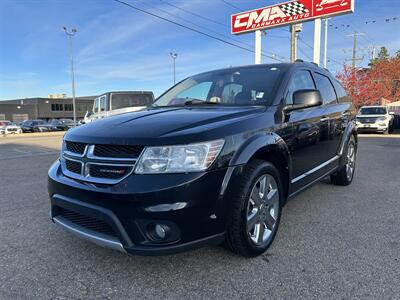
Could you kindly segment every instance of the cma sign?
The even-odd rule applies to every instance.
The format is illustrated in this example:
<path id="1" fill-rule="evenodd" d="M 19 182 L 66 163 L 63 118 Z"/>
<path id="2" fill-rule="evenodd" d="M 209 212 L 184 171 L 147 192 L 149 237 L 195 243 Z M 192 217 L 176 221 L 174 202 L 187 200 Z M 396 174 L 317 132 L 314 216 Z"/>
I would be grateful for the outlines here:
<path id="1" fill-rule="evenodd" d="M 305 12 L 302 14 L 288 17 L 282 9 L 278 6 L 274 7 L 266 8 L 260 12 L 256 11 L 245 13 L 236 17 L 234 24 L 234 28 L 247 28 L 245 29 L 263 27 L 267 25 L 271 25 L 285 23 L 289 21 L 295 20 L 299 20 L 309 16 L 309 12 Z"/>
<path id="2" fill-rule="evenodd" d="M 256 30 L 288 25 L 292 23 L 310 21 L 317 18 L 340 15 L 354 12 L 354 0 L 294 0 L 245 12 L 242 12 L 231 16 L 231 26 L 232 34 L 238 34 Z"/>

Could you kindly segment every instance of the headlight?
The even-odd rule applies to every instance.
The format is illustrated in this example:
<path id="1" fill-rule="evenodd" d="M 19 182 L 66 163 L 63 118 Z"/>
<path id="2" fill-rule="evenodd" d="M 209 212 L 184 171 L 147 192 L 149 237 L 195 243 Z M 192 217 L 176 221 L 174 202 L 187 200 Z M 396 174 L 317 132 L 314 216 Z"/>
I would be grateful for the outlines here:
<path id="1" fill-rule="evenodd" d="M 220 152 L 224 144 L 224 140 L 216 140 L 208 142 L 175 146 L 169 146 L 147 147 L 141 157 L 137 164 L 135 172 L 139 174 L 178 173 L 194 172 L 206 170 L 215 160 Z"/>
<path id="2" fill-rule="evenodd" d="M 386 117 L 381 117 L 377 118 L 377 121 L 382 121 L 380 122 L 385 121 L 386 121 Z"/>

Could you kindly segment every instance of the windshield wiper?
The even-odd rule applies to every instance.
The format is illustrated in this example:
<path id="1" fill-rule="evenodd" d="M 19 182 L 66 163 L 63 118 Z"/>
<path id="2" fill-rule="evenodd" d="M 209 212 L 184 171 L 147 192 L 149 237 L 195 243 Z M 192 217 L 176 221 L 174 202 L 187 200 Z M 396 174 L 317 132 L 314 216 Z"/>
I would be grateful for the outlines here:
<path id="1" fill-rule="evenodd" d="M 217 102 L 207 101 L 199 99 L 191 99 L 186 101 L 185 100 L 184 105 L 215 105 L 219 103 Z"/>

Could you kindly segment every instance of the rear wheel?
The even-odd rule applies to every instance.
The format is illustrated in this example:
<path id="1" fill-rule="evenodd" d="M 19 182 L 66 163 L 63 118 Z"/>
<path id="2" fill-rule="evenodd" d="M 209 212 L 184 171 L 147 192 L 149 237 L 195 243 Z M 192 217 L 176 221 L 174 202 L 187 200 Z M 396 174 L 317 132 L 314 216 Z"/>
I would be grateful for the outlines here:
<path id="1" fill-rule="evenodd" d="M 346 149 L 344 155 L 346 155 L 345 160 L 345 164 L 339 168 L 339 169 L 336 173 L 331 175 L 330 177 L 333 184 L 337 185 L 341 185 L 345 186 L 350 184 L 352 182 L 354 175 L 355 170 L 356 152 L 356 148 L 355 139 L 353 135 L 352 135 L 346 147 Z"/>
<path id="2" fill-rule="evenodd" d="M 250 257 L 258 256 L 267 250 L 272 243 L 274 239 L 279 226 L 281 211 L 281 199 L 283 199 L 282 186 L 280 176 L 278 171 L 271 163 L 260 160 L 253 160 L 245 169 L 244 173 L 235 184 L 235 188 L 232 194 L 232 205 L 229 216 L 228 223 L 226 243 L 232 251 L 243 256 Z"/>

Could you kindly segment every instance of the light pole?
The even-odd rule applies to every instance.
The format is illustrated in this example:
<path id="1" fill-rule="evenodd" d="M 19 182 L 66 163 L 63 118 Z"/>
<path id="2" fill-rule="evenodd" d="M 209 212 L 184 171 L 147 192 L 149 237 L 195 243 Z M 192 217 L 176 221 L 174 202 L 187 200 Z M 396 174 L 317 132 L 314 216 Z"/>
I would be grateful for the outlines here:
<path id="1" fill-rule="evenodd" d="M 63 29 L 67 36 L 69 41 L 70 60 L 71 68 L 71 73 L 72 89 L 73 109 L 74 126 L 76 126 L 76 109 L 75 96 L 75 92 L 74 65 L 73 52 L 72 41 L 72 37 L 76 34 L 77 30 L 78 29 L 74 28 L 70 31 L 64 26 Z"/>
<path id="2" fill-rule="evenodd" d="M 173 73 L 174 80 L 173 82 L 175 86 L 176 80 L 176 59 L 178 55 L 179 54 L 175 53 L 170 52 L 170 55 L 173 60 Z"/>

